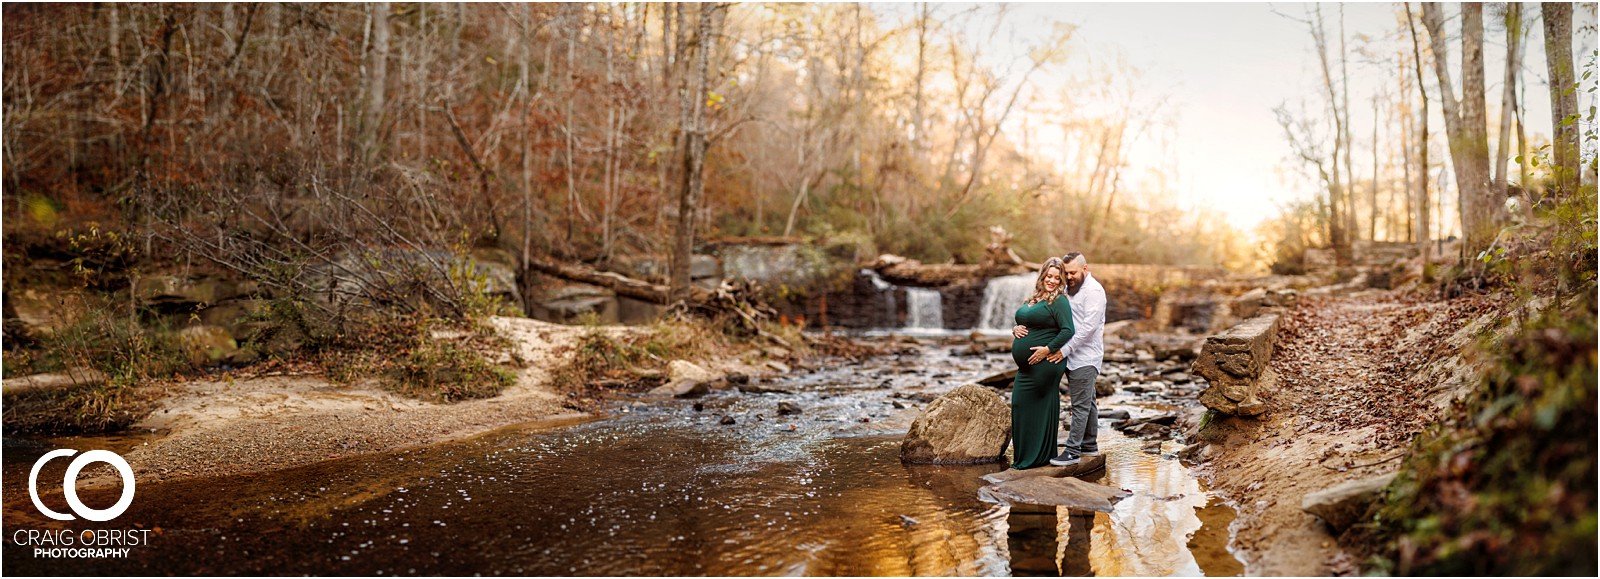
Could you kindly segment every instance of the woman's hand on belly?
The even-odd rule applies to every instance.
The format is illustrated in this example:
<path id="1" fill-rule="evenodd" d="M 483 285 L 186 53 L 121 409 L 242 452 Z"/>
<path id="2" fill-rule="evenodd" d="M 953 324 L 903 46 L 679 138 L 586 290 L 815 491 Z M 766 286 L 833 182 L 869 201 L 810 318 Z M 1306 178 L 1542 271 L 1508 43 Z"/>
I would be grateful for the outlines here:
<path id="1" fill-rule="evenodd" d="M 1050 356 L 1049 348 L 1045 346 L 1036 346 L 1032 348 L 1031 347 L 1032 353 L 1028 361 L 1028 365 L 1036 365 Z"/>

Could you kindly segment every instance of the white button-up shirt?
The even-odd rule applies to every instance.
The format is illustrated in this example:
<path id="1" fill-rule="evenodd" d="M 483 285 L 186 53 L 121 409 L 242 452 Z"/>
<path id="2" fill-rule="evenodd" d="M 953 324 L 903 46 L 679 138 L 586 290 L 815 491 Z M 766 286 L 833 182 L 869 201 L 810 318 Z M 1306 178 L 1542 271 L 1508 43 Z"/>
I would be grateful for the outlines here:
<path id="1" fill-rule="evenodd" d="M 1106 293 L 1101 285 L 1089 272 L 1085 272 L 1085 278 L 1076 295 L 1068 295 L 1075 327 L 1074 335 L 1062 349 L 1066 352 L 1066 367 L 1070 370 L 1092 365 L 1101 373 L 1104 354 L 1103 331 L 1107 302 Z"/>

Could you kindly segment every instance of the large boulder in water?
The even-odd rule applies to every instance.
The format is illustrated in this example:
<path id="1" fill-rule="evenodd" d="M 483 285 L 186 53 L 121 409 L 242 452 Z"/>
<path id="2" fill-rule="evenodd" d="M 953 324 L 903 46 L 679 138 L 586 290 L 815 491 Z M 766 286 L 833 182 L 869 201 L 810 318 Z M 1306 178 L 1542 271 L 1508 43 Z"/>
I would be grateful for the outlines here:
<path id="1" fill-rule="evenodd" d="M 912 424 L 902 442 L 901 455 L 902 462 L 917 464 L 967 464 L 1003 461 L 1010 434 L 1010 409 L 1005 399 L 991 389 L 975 384 L 965 384 L 934 400 Z"/>

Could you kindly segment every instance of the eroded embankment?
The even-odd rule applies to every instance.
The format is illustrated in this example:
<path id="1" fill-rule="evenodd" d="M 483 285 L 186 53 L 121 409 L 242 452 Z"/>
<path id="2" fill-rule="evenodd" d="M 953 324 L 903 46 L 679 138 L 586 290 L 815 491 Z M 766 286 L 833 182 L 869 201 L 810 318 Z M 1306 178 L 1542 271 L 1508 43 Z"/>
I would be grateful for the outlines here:
<path id="1" fill-rule="evenodd" d="M 1237 503 L 1239 514 L 1234 547 L 1254 572 L 1264 575 L 1319 575 L 1354 571 L 1354 559 L 1342 551 L 1326 523 L 1301 509 L 1304 496 L 1339 484 L 1394 472 L 1412 440 L 1476 384 L 1484 362 L 1471 355 L 1473 341 L 1488 333 L 1503 331 L 1502 314 L 1509 300 L 1488 296 L 1470 296 L 1442 302 L 1412 298 L 1396 292 L 1374 290 L 1305 299 L 1286 313 L 1269 367 L 1279 376 L 1276 385 L 1258 392 L 1268 411 L 1258 418 L 1218 418 L 1201 431 L 1206 443 L 1201 471 L 1213 489 Z"/>

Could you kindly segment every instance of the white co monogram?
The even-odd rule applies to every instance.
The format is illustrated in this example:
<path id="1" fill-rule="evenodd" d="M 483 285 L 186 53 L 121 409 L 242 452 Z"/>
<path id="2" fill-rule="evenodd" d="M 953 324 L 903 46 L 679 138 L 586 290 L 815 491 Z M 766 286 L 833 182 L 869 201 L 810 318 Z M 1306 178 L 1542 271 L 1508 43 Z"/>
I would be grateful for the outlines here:
<path id="1" fill-rule="evenodd" d="M 115 453 L 105 450 L 89 450 L 76 458 L 68 465 L 63 482 L 63 490 L 67 503 L 73 512 L 87 520 L 101 522 L 108 521 L 119 516 L 131 505 L 135 491 L 135 483 L 132 469 L 124 459 Z M 77 494 L 77 476 L 84 467 L 95 462 L 104 462 L 113 466 L 118 472 L 122 481 L 122 493 L 118 501 L 109 509 L 93 509 L 82 503 Z M 30 496 L 37 509 L 47 517 L 57 520 L 74 520 L 72 515 L 55 512 L 42 504 L 37 491 L 37 481 L 40 470 L 44 464 L 58 457 L 75 455 L 77 451 L 73 449 L 58 449 L 45 454 L 33 465 L 28 482 Z"/>

